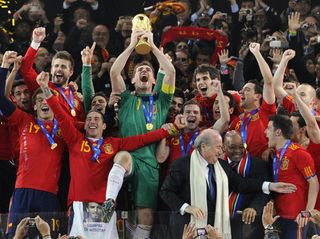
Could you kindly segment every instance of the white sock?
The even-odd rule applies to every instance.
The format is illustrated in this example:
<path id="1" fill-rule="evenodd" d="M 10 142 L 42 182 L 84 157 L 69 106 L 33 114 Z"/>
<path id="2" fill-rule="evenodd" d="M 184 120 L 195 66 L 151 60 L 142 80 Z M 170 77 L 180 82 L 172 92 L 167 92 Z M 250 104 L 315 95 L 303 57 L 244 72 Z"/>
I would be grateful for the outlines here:
<path id="1" fill-rule="evenodd" d="M 150 234 L 151 232 L 152 226 L 148 225 L 138 224 L 135 231 L 134 235 L 134 239 L 148 239 L 150 238 Z"/>
<path id="2" fill-rule="evenodd" d="M 114 163 L 112 168 L 109 173 L 108 178 L 106 194 L 106 199 L 112 198 L 110 199 L 116 200 L 116 199 L 121 188 L 123 183 L 124 176 L 126 171 L 125 168 L 118 164 Z"/>

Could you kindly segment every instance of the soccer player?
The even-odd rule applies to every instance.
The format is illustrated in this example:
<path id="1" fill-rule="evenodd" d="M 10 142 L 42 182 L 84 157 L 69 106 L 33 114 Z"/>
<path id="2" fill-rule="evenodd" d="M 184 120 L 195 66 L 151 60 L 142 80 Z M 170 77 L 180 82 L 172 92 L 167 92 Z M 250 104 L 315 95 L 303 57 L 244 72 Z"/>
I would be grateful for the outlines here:
<path id="1" fill-rule="evenodd" d="M 64 51 L 58 51 L 53 57 L 51 67 L 52 83 L 50 83 L 50 88 L 54 90 L 55 94 L 58 98 L 60 103 L 63 107 L 66 112 L 68 112 L 68 117 L 74 120 L 83 121 L 84 117 L 83 107 L 81 101 L 70 86 L 68 86 L 69 80 L 73 73 L 74 62 L 72 56 L 68 52 Z M 32 38 L 32 42 L 25 55 L 22 62 L 21 71 L 23 78 L 29 89 L 32 93 L 39 87 L 36 81 L 37 74 L 32 67 L 41 43 L 45 38 L 46 34 L 45 29 L 46 28 L 40 27 L 33 30 Z"/>
<path id="2" fill-rule="evenodd" d="M 110 199 L 106 202 L 109 203 L 111 198 L 114 202 L 122 185 L 124 176 L 132 171 L 131 155 L 127 152 L 119 150 L 131 151 L 150 143 L 155 142 L 169 135 L 169 133 L 178 131 L 174 127 L 166 125 L 167 130 L 161 129 L 156 130 L 144 135 L 138 135 L 125 138 L 115 138 L 109 137 L 102 139 L 102 133 L 106 126 L 103 120 L 103 115 L 98 111 L 92 110 L 88 112 L 85 123 L 85 134 L 77 130 L 71 121 L 65 117 L 66 113 L 62 109 L 48 87 L 49 79 L 48 73 L 42 72 L 37 78 L 38 82 L 45 94 L 48 103 L 52 108 L 61 127 L 61 133 L 69 149 L 70 159 L 71 182 L 69 192 L 69 201 L 72 205 L 74 213 L 73 225 L 71 231 L 71 235 L 82 235 L 86 238 L 111 238 L 117 238 L 116 223 L 116 216 L 114 212 L 110 210 L 106 212 L 103 230 L 95 231 L 86 230 L 86 225 L 78 223 L 81 216 L 80 212 L 83 207 L 82 202 L 89 202 L 104 203 L 106 199 Z M 108 232 L 108 236 L 104 235 Z"/>
<path id="3" fill-rule="evenodd" d="M 268 126 L 265 132 L 268 139 L 268 145 L 276 150 L 273 159 L 272 165 L 274 182 L 282 182 L 291 183 L 297 186 L 297 191 L 290 194 L 278 194 L 275 198 L 275 203 L 277 214 L 281 216 L 277 221 L 279 227 L 282 232 L 282 238 L 289 239 L 293 239 L 297 238 L 298 226 L 297 222 L 301 223 L 303 227 L 305 222 L 301 216 L 301 211 L 314 209 L 319 189 L 319 184 L 315 169 L 314 161 L 309 153 L 298 144 L 291 142 L 291 139 L 293 135 L 293 126 L 289 117 L 282 115 L 273 115 L 270 119 Z M 305 233 L 303 233 L 303 238 L 305 238 Z"/>
<path id="4" fill-rule="evenodd" d="M 230 126 L 230 130 L 234 129 L 240 133 L 243 140 L 244 146 L 253 157 L 261 158 L 267 161 L 268 154 L 266 154 L 268 146 L 267 139 L 263 132 L 266 128 L 269 120 L 269 116 L 274 115 L 276 112 L 275 97 L 272 82 L 272 75 L 270 69 L 260 52 L 260 44 L 256 43 L 251 43 L 249 47 L 258 62 L 264 81 L 263 89 L 261 89 L 258 82 L 249 82 L 242 87 L 244 88 L 240 91 L 241 99 L 241 106 L 244 111 L 243 115 L 234 119 Z M 260 103 L 261 99 L 263 103 Z"/>
<path id="5" fill-rule="evenodd" d="M 169 60 L 155 45 L 153 41 L 153 36 L 151 32 L 133 31 L 131 35 L 131 40 L 130 44 L 119 56 L 114 63 L 110 71 L 113 93 L 120 94 L 121 98 L 119 109 L 120 136 L 130 136 L 140 134 L 158 128 L 165 122 L 175 88 L 175 69 Z M 152 210 L 156 205 L 157 193 L 159 181 L 159 166 L 155 157 L 156 146 L 154 144 L 135 151 L 131 153 L 133 158 L 134 168 L 134 177 L 133 177 L 135 204 L 137 211 L 138 224 L 135 233 L 135 237 L 149 238 L 153 220 Z M 156 94 L 152 94 L 152 87 L 155 82 L 153 67 L 147 62 L 143 62 L 135 66 L 132 82 L 135 87 L 135 95 L 126 89 L 121 73 L 129 57 L 133 51 L 140 37 L 146 38 L 165 75 L 160 90 L 156 90 Z M 147 191 L 148 193 L 142 193 Z"/>
<path id="6" fill-rule="evenodd" d="M 273 82 L 275 94 L 279 102 L 283 107 L 289 114 L 297 110 L 293 97 L 286 92 L 283 87 L 283 81 L 284 75 L 287 65 L 290 60 L 294 58 L 295 54 L 295 50 L 287 49 L 283 54 L 280 63 L 274 76 Z M 315 115 L 318 113 L 313 109 L 316 97 L 316 91 L 311 85 L 307 84 L 302 84 L 297 87 L 296 91 L 300 96 L 303 101 L 308 107 L 311 112 Z"/>
<path id="7" fill-rule="evenodd" d="M 193 149 L 193 144 L 195 139 L 200 132 L 199 125 L 201 122 L 202 118 L 200 105 L 193 99 L 185 103 L 183 107 L 183 115 L 186 120 L 187 125 L 179 136 L 175 136 L 170 139 L 167 146 L 165 140 L 162 140 L 157 149 L 157 159 L 159 163 L 163 163 L 169 156 L 168 166 L 170 167 L 171 163 L 178 158 L 183 157 L 192 153 Z M 214 91 L 217 95 L 215 102 L 215 115 L 217 116 L 217 120 L 211 128 L 218 130 L 221 134 L 227 128 L 230 120 L 229 108 L 227 102 L 228 97 L 224 95 L 226 93 L 222 91 L 220 80 L 213 80 L 212 83 Z M 230 97 L 233 98 L 229 93 Z"/>
<path id="8" fill-rule="evenodd" d="M 37 90 L 33 96 L 33 107 L 35 112 L 34 116 L 27 113 L 18 108 L 4 95 L 5 81 L 9 66 L 14 60 L 16 55 L 12 52 L 6 52 L 2 66 L 0 69 L 0 109 L 11 125 L 18 128 L 20 137 L 20 153 L 18 163 L 17 178 L 12 200 L 8 222 L 8 232 L 9 236 L 13 235 L 16 227 L 24 213 L 37 212 L 56 212 L 59 207 L 57 196 L 59 175 L 60 177 L 62 153 L 65 151 L 65 145 L 61 137 L 59 130 L 58 123 L 54 118 L 53 113 L 47 103 L 41 89 Z M 42 142 L 40 146 L 38 142 Z"/>

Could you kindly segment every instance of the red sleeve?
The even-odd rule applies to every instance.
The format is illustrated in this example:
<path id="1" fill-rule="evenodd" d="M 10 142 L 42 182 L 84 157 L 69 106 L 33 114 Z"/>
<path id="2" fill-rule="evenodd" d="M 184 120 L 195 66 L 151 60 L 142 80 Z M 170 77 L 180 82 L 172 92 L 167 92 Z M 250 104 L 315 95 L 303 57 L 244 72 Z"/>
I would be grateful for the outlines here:
<path id="1" fill-rule="evenodd" d="M 263 120 L 264 124 L 266 124 L 267 125 L 269 121 L 269 117 L 276 114 L 276 103 L 271 104 L 267 104 L 263 99 L 259 112 L 259 118 Z"/>
<path id="2" fill-rule="evenodd" d="M 26 53 L 23 58 L 23 60 L 20 71 L 25 82 L 29 89 L 32 93 L 32 95 L 34 91 L 39 88 L 39 87 L 36 81 L 37 74 L 33 68 L 33 65 L 37 54 L 37 50 L 36 50 L 31 47 L 29 47 Z"/>
<path id="3" fill-rule="evenodd" d="M 238 116 L 235 118 L 234 119 L 231 123 L 229 127 L 228 131 L 232 130 L 236 130 L 236 127 L 240 120 L 239 116 Z"/>
<path id="4" fill-rule="evenodd" d="M 9 125 L 8 124 L 9 128 L 16 127 L 20 130 L 19 131 L 20 133 L 22 128 L 23 129 L 25 125 L 26 121 L 30 121 L 33 117 L 32 115 L 27 113 L 23 111 L 17 107 L 16 107 L 15 111 L 8 117 L 7 117 Z"/>
<path id="5" fill-rule="evenodd" d="M 283 99 L 282 104 L 283 107 L 289 114 L 297 110 L 296 109 L 294 102 L 293 97 L 287 94 Z"/>
<path id="6" fill-rule="evenodd" d="M 114 140 L 118 140 L 118 147 L 117 151 L 124 150 L 128 151 L 132 151 L 142 147 L 148 144 L 156 142 L 162 139 L 167 137 L 169 135 L 168 131 L 165 130 L 161 128 L 144 134 L 122 138 L 113 138 Z"/>
<path id="7" fill-rule="evenodd" d="M 77 141 L 82 135 L 77 129 L 74 125 L 74 121 L 70 120 L 70 117 L 65 112 L 62 108 L 58 100 L 55 96 L 51 96 L 47 101 L 54 114 L 55 117 L 58 122 L 59 128 L 61 129 L 61 133 L 63 138 L 67 145 L 70 145 Z"/>
<path id="8" fill-rule="evenodd" d="M 302 150 L 295 150 L 293 154 L 293 156 L 295 160 L 295 164 L 296 164 L 298 169 L 303 175 L 306 179 L 308 179 L 316 175 L 316 172 L 313 158 L 312 157 L 309 153 L 304 150 L 300 149 Z"/>

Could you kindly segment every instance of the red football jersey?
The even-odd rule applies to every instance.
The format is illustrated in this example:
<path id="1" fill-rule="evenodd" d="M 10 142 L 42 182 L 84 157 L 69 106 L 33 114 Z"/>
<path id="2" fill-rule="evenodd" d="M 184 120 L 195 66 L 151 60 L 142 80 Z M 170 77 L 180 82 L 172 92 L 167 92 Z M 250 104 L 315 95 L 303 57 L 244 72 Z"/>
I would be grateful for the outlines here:
<path id="1" fill-rule="evenodd" d="M 212 127 L 214 123 L 213 116 L 213 105 L 217 95 L 215 93 L 213 96 L 209 97 L 203 97 L 200 95 L 197 96 L 193 99 L 196 100 L 198 102 L 201 108 L 202 121 L 200 122 L 201 127 L 205 127 L 207 128 Z"/>
<path id="2" fill-rule="evenodd" d="M 268 141 L 265 133 L 265 129 L 267 128 L 270 116 L 274 115 L 276 112 L 276 103 L 269 105 L 263 100 L 260 108 L 258 112 L 253 115 L 248 125 L 247 136 L 247 142 L 248 150 L 251 156 L 260 158 L 263 152 L 267 149 L 268 145 Z M 238 116 L 231 124 L 229 130 L 235 130 L 240 132 L 240 127 L 242 119 Z M 251 112 L 246 112 L 243 116 L 245 120 L 244 126 L 245 125 Z"/>
<path id="3" fill-rule="evenodd" d="M 318 175 L 318 179 L 320 180 L 320 148 L 320 144 L 317 144 L 313 143 L 310 139 L 310 142 L 306 150 L 309 152 L 312 157 L 314 161 L 317 175 Z M 320 210 L 320 194 L 319 192 L 315 207 L 318 210 Z"/>
<path id="4" fill-rule="evenodd" d="M 293 97 L 287 94 L 283 99 L 282 106 L 289 114 L 295 111 L 296 111 L 296 107 L 294 102 Z"/>
<path id="5" fill-rule="evenodd" d="M 47 101 L 51 108 L 55 112 L 55 116 L 61 126 L 62 135 L 69 148 L 69 155 L 71 179 L 68 198 L 70 204 L 74 201 L 103 203 L 105 200 L 107 181 L 108 175 L 113 165 L 113 158 L 116 153 L 122 150 L 131 151 L 150 143 L 158 141 L 168 136 L 168 132 L 163 129 L 159 129 L 146 134 L 124 138 L 117 138 L 109 137 L 105 138 L 100 148 L 101 152 L 96 162 L 92 160 L 93 153 L 89 141 L 84 134 L 77 130 L 72 122 L 65 117 L 65 113 L 57 102 L 56 97 L 51 97 Z"/>
<path id="6" fill-rule="evenodd" d="M 307 202 L 308 196 L 308 192 L 309 184 L 306 180 L 316 175 L 315 167 L 314 162 L 310 154 L 304 149 L 299 145 L 294 143 L 289 146 L 284 155 L 282 161 L 279 171 L 278 181 L 281 182 L 291 183 L 297 186 L 297 191 L 293 193 L 285 194 L 277 194 L 275 200 L 277 214 L 284 218 L 289 219 L 295 219 L 300 212 L 306 209 Z M 282 150 L 277 150 L 276 154 L 278 163 L 281 151 Z"/>
<path id="7" fill-rule="evenodd" d="M 40 190 L 56 194 L 58 190 L 58 181 L 60 176 L 61 168 L 62 155 L 65 149 L 65 145 L 60 134 L 59 128 L 54 140 L 58 145 L 53 151 L 50 147 L 50 144 L 33 116 L 17 108 L 16 109 L 13 114 L 7 119 L 11 124 L 19 129 L 20 141 L 20 152 L 18 164 L 17 176 L 15 188 L 28 188 Z M 43 124 L 50 134 L 53 126 L 53 121 L 44 121 Z"/>
<path id="8" fill-rule="evenodd" d="M 173 136 L 175 137 L 171 137 L 168 141 L 167 144 L 170 148 L 170 152 L 168 160 L 168 166 L 170 167 L 171 164 L 177 159 L 181 157 L 183 157 L 180 147 L 181 142 L 180 141 L 180 136 Z M 187 147 L 195 132 L 189 132 L 187 133 L 183 133 L 184 147 L 186 151 L 187 149 Z M 191 155 L 194 149 L 192 143 L 192 146 L 188 152 L 187 151 L 187 155 Z M 201 133 L 201 130 L 200 131 Z"/>
<path id="9" fill-rule="evenodd" d="M 39 87 L 39 86 L 36 81 L 37 74 L 33 68 L 34 61 L 36 57 L 37 53 L 38 50 L 36 50 L 31 47 L 29 47 L 23 59 L 23 62 L 20 70 L 25 83 L 28 87 L 32 95 Z M 62 107 L 70 118 L 79 121 L 84 121 L 85 116 L 82 102 L 81 101 L 77 96 L 76 94 L 73 94 L 74 104 L 76 115 L 75 117 L 72 116 L 70 107 L 67 102 L 63 97 L 58 90 L 58 87 L 56 86 L 50 82 L 49 86 L 54 92 L 58 100 Z M 69 86 L 68 88 L 62 88 L 65 94 L 70 101 L 69 88 Z"/>

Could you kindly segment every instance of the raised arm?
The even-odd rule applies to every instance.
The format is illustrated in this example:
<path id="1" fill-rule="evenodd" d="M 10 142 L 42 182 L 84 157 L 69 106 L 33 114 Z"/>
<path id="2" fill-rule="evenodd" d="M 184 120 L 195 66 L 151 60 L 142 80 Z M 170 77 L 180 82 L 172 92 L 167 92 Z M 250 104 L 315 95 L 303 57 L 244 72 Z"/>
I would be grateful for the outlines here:
<path id="1" fill-rule="evenodd" d="M 154 54 L 158 61 L 160 66 L 161 66 L 161 70 L 165 73 L 165 76 L 163 80 L 163 85 L 164 85 L 170 89 L 173 89 L 173 92 L 169 92 L 173 94 L 174 93 L 175 81 L 175 69 L 173 65 L 170 61 L 168 57 L 160 51 L 154 43 L 153 40 L 153 33 L 151 32 L 147 32 L 141 37 L 145 37 L 148 39 L 148 43 L 150 44 L 152 49 L 152 53 Z"/>
<path id="2" fill-rule="evenodd" d="M 41 88 L 48 104 L 52 111 L 53 111 L 55 119 L 57 119 L 60 130 L 61 128 L 61 133 L 64 140 L 68 145 L 72 144 L 78 140 L 81 135 L 81 134 L 75 127 L 73 121 L 70 121 L 68 116 L 62 108 L 58 101 L 58 100 L 53 94 L 51 90 L 48 85 L 49 83 L 49 73 L 45 72 L 42 72 L 37 76 L 36 81 Z"/>
<path id="3" fill-rule="evenodd" d="M 139 37 L 144 33 L 140 31 L 133 31 L 131 35 L 131 40 L 129 45 L 117 58 L 113 64 L 110 70 L 110 75 L 112 87 L 112 92 L 118 94 L 123 92 L 126 88 L 124 80 L 122 76 L 121 77 L 121 72 L 124 68 L 127 61 L 133 51 L 135 47 Z"/>
<path id="4" fill-rule="evenodd" d="M 282 104 L 284 98 L 287 94 L 283 87 L 283 80 L 285 71 L 288 63 L 295 55 L 295 51 L 290 49 L 287 49 L 283 54 L 281 60 L 275 73 L 273 79 L 274 91 L 279 103 Z"/>
<path id="5" fill-rule="evenodd" d="M 14 61 L 14 66 L 8 77 L 6 81 L 5 94 L 6 97 L 9 97 L 12 90 L 13 83 L 20 68 L 22 63 L 22 56 L 18 56 Z"/>
<path id="6" fill-rule="evenodd" d="M 85 112 L 88 112 L 91 108 L 91 102 L 95 92 L 94 93 L 94 88 L 92 80 L 92 71 L 91 62 L 96 44 L 95 41 L 91 47 L 90 49 L 88 46 L 81 51 L 82 61 L 83 67 L 82 65 L 81 82 L 81 86 L 83 95 L 83 99 Z"/>
<path id="7" fill-rule="evenodd" d="M 34 29 L 32 35 L 32 42 L 26 53 L 23 58 L 23 61 L 21 67 L 21 73 L 24 80 L 30 91 L 33 92 L 39 87 L 36 81 L 37 74 L 33 68 L 34 61 L 36 57 L 38 49 L 39 48 L 41 43 L 45 38 L 46 35 L 45 28 L 41 27 Z"/>
<path id="8" fill-rule="evenodd" d="M 220 114 L 220 118 L 215 122 L 212 128 L 215 129 L 221 133 L 223 133 L 228 127 L 228 125 L 230 121 L 230 115 L 228 109 L 229 108 L 226 101 L 225 97 L 222 90 L 221 83 L 219 80 L 213 80 L 213 86 L 215 90 L 216 93 L 217 91 L 217 98 L 219 105 Z"/>
<path id="9" fill-rule="evenodd" d="M 264 101 L 268 104 L 272 104 L 275 103 L 275 95 L 273 87 L 272 76 L 271 70 L 266 62 L 260 52 L 260 44 L 256 43 L 250 43 L 249 48 L 252 53 L 255 57 L 258 63 L 264 81 L 263 88 L 263 97 Z"/>
<path id="10" fill-rule="evenodd" d="M 320 130 L 316 120 L 309 107 L 305 104 L 295 90 L 293 96 L 297 107 L 299 111 L 304 119 L 306 123 L 306 127 L 309 138 L 312 142 L 316 144 L 320 144 Z"/>
<path id="11" fill-rule="evenodd" d="M 9 116 L 15 111 L 16 107 L 5 95 L 5 87 L 8 70 L 10 66 L 15 60 L 17 56 L 17 53 L 13 51 L 6 51 L 3 57 L 2 66 L 1 64 L 0 73 L 0 109 L 4 116 L 8 117 Z"/>

